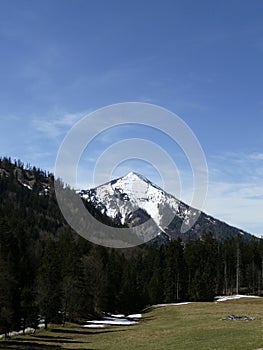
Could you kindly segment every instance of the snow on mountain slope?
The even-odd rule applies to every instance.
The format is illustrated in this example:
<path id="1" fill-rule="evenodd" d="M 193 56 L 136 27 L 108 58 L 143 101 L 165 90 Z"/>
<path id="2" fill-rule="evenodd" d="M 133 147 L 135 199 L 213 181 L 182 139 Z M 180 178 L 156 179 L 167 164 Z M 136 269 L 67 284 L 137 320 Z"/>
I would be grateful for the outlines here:
<path id="1" fill-rule="evenodd" d="M 244 231 L 229 225 L 206 214 L 188 206 L 141 175 L 135 172 L 131 172 L 125 176 L 109 182 L 92 189 L 79 191 L 79 194 L 82 198 L 90 202 L 102 213 L 115 220 L 116 223 L 120 223 L 140 229 L 140 224 L 147 222 L 148 227 L 144 226 L 144 235 L 146 229 L 150 236 L 153 231 L 152 237 L 156 237 L 156 232 L 166 239 L 173 239 L 180 237 L 185 241 L 189 238 L 195 239 L 199 237 L 204 233 L 211 233 L 216 239 L 223 239 L 240 235 L 245 239 L 251 239 L 253 236 Z M 181 232 L 182 224 L 187 225 L 190 224 L 186 234 Z"/>
<path id="2" fill-rule="evenodd" d="M 139 209 L 144 210 L 155 222 L 161 231 L 171 222 L 175 215 L 179 216 L 183 218 L 187 215 L 188 209 L 184 204 L 171 195 L 167 193 L 159 187 L 151 182 L 143 176 L 134 172 L 131 172 L 125 176 L 109 182 L 90 190 L 81 191 L 81 196 L 88 201 L 90 201 L 105 214 L 114 219 L 118 218 L 121 222 L 123 224 L 128 222 L 134 212 Z"/>

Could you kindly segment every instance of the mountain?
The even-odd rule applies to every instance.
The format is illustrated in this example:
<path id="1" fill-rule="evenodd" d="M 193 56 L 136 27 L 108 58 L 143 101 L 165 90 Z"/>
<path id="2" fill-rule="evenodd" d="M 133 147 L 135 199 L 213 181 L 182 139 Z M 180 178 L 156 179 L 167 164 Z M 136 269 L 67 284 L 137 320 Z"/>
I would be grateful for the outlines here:
<path id="1" fill-rule="evenodd" d="M 142 175 L 135 172 L 130 172 L 126 176 L 116 179 L 94 188 L 80 191 L 80 196 L 89 203 L 91 203 L 103 214 L 113 219 L 121 224 L 139 228 L 141 224 L 149 221 L 148 230 L 151 225 L 151 237 L 159 236 L 168 240 L 175 239 L 179 237 L 185 242 L 188 238 L 194 239 L 199 238 L 202 234 L 210 232 L 216 239 L 224 239 L 240 235 L 245 239 L 249 239 L 253 236 L 242 230 L 229 225 L 189 206 L 168 193 L 158 186 L 154 184 Z M 198 213 L 199 217 L 192 227 L 187 230 L 184 229 Z"/>
<path id="2" fill-rule="evenodd" d="M 140 174 L 132 172 L 125 176 L 92 189 L 80 191 L 80 195 L 83 199 L 87 208 L 95 218 L 107 225 L 103 233 L 106 237 L 117 233 L 122 240 L 122 231 L 115 230 L 114 227 L 132 227 L 136 234 L 140 243 L 150 240 L 156 236 L 159 242 L 172 240 L 179 237 L 185 242 L 188 238 L 196 239 L 209 232 L 216 238 L 222 240 L 240 235 L 243 239 L 248 240 L 255 237 L 240 229 L 233 227 L 202 212 L 192 228 L 185 233 L 181 229 L 183 224 L 186 225 L 199 212 L 185 204 L 150 181 Z M 22 223 L 31 229 L 32 234 L 42 238 L 48 236 L 58 237 L 62 231 L 67 229 L 68 225 L 61 213 L 54 190 L 54 176 L 35 167 L 26 166 L 20 161 L 12 161 L 7 158 L 1 158 L 0 163 L 0 218 L 11 227 L 17 222 Z M 88 222 L 86 230 L 92 232 L 98 228 Z"/>

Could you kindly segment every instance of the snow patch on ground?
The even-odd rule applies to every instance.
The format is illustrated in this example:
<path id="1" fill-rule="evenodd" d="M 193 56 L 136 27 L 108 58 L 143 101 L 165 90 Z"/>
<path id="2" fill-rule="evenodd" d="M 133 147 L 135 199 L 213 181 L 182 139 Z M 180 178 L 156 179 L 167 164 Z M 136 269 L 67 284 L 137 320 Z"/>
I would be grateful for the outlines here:
<path id="1" fill-rule="evenodd" d="M 130 314 L 132 315 L 128 315 L 127 318 L 130 319 L 138 319 L 142 318 L 142 314 Z"/>
<path id="2" fill-rule="evenodd" d="M 31 190 L 33 189 L 27 184 L 23 183 L 22 185 L 28 189 Z"/>
<path id="3" fill-rule="evenodd" d="M 110 326 L 129 326 L 133 325 L 138 324 L 138 319 L 142 317 L 142 316 L 143 315 L 139 314 L 130 315 L 126 317 L 125 316 L 121 314 L 116 314 L 118 315 L 112 315 L 109 317 L 105 317 L 101 320 L 97 320 L 87 321 L 87 323 L 82 327 L 87 328 L 102 328 Z"/>
<path id="4" fill-rule="evenodd" d="M 27 327 L 23 333 L 23 330 L 19 331 L 13 331 L 8 333 L 8 337 L 11 337 L 16 335 L 20 335 L 24 333 L 26 334 L 31 333 L 35 332 L 34 331 L 34 329 L 29 327 L 28 328 Z M 0 337 L 0 339 L 3 339 L 5 336 L 5 334 L 1 334 Z"/>
<path id="5" fill-rule="evenodd" d="M 89 324 L 82 326 L 85 328 L 104 328 L 108 326 L 105 324 L 100 324 L 102 325 L 98 324 Z"/>
<path id="6" fill-rule="evenodd" d="M 18 335 L 34 333 L 35 329 L 28 327 L 23 331 L 24 330 L 17 331 L 13 331 L 8 333 L 7 336 L 10 337 Z M 43 328 L 45 325 L 41 323 L 41 324 L 38 325 L 38 328 Z M 5 334 L 1 334 L 0 337 L 0 339 L 4 339 L 5 338 Z"/>
<path id="7" fill-rule="evenodd" d="M 125 318 L 125 315 L 123 314 L 111 314 L 111 317 L 116 318 Z"/>
<path id="8" fill-rule="evenodd" d="M 238 295 L 224 296 L 217 296 L 213 299 L 215 299 L 215 301 L 220 302 L 231 300 L 234 300 L 242 298 L 260 298 L 259 296 L 249 295 L 244 295 L 236 294 Z"/>
<path id="9" fill-rule="evenodd" d="M 173 306 L 186 305 L 192 303 L 190 302 L 183 302 L 179 303 L 175 303 L 159 304 L 154 305 L 151 307 L 160 307 Z"/>

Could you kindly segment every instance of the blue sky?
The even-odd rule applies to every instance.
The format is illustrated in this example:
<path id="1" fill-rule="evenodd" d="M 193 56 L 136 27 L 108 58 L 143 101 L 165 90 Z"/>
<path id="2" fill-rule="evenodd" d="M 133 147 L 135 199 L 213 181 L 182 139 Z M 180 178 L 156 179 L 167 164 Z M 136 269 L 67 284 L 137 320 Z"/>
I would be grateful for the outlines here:
<path id="1" fill-rule="evenodd" d="M 0 153 L 53 172 L 58 147 L 70 128 L 87 113 L 110 104 L 129 101 L 149 102 L 167 108 L 181 117 L 195 133 L 205 153 L 209 169 L 209 189 L 204 210 L 210 214 L 255 234 L 263 234 L 262 208 L 263 204 L 263 2 L 259 0 L 246 1 L 240 0 L 217 1 L 205 0 L 164 1 L 48 0 L 0 0 L 0 7 L 0 118 L 1 124 Z M 177 161 L 182 180 L 182 199 L 186 201 L 190 198 L 191 188 L 190 171 L 176 148 L 169 150 Z M 130 131 L 112 134 L 105 144 L 105 137 L 98 138 L 91 149 L 82 156 L 94 160 L 102 150 L 113 142 L 129 137 Z M 113 174 L 120 175 L 133 168 L 138 168 L 153 180 L 159 183 L 160 179 L 151 166 L 134 161 L 122 163 Z M 165 147 L 162 139 L 148 131 L 148 138 Z M 87 175 L 87 186 L 91 182 Z M 173 192 L 172 183 L 169 190 Z"/>

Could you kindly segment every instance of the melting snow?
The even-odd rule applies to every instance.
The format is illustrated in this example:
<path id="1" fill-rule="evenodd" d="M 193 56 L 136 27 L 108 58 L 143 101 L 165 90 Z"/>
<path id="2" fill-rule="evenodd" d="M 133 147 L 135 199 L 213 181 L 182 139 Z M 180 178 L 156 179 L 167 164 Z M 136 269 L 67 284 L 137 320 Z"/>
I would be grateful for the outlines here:
<path id="1" fill-rule="evenodd" d="M 122 224 L 129 215 L 129 214 L 139 207 L 148 213 L 158 226 L 164 226 L 162 222 L 165 213 L 165 220 L 167 225 L 171 222 L 175 215 L 180 215 L 179 211 L 179 205 L 183 206 L 182 214 L 181 215 L 184 216 L 184 211 L 188 214 L 188 210 L 173 196 L 165 192 L 160 188 L 152 183 L 141 175 L 134 173 L 129 173 L 128 175 L 95 188 L 87 191 L 83 191 L 82 198 L 83 198 L 94 203 L 99 207 L 102 202 L 104 207 L 106 207 L 107 215 L 113 218 L 117 216 L 121 217 Z"/>
<path id="2" fill-rule="evenodd" d="M 118 318 L 125 318 L 125 315 L 123 314 L 111 314 L 111 317 Z"/>
<path id="3" fill-rule="evenodd" d="M 132 315 L 128 315 L 127 318 L 128 318 L 131 319 L 129 318 L 134 319 L 138 319 L 142 318 L 142 314 L 130 314 Z"/>
<path id="4" fill-rule="evenodd" d="M 32 188 L 28 185 L 23 183 L 22 185 L 30 190 L 32 190 Z"/>
<path id="5" fill-rule="evenodd" d="M 25 334 L 32 333 L 36 330 L 35 329 L 28 327 L 26 328 L 25 329 L 23 333 L 23 330 L 17 331 L 12 331 L 7 334 L 9 338 L 13 336 Z M 38 328 L 44 328 L 45 325 L 41 323 L 38 326 Z M 0 337 L 0 339 L 3 339 L 5 336 L 5 334 L 1 334 Z"/>
<path id="6" fill-rule="evenodd" d="M 190 302 L 183 302 L 179 303 L 175 303 L 159 304 L 153 305 L 153 307 L 158 307 L 173 306 L 186 305 L 192 303 Z"/>
<path id="7" fill-rule="evenodd" d="M 111 315 L 111 317 L 105 317 L 101 320 L 97 320 L 89 321 L 82 327 L 87 328 L 103 328 L 109 326 L 128 326 L 138 324 L 138 321 L 134 321 L 137 320 L 143 316 L 140 314 L 130 315 L 126 317 L 125 316 L 121 314 L 116 314 L 118 315 Z"/>
<path id="8" fill-rule="evenodd" d="M 88 324 L 83 326 L 85 328 L 104 328 L 108 326 L 105 324 Z"/>
<path id="9" fill-rule="evenodd" d="M 216 296 L 214 299 L 218 302 L 220 302 L 230 300 L 234 300 L 242 298 L 260 298 L 259 296 L 249 295 L 242 295 L 236 294 L 238 295 L 224 296 Z"/>

